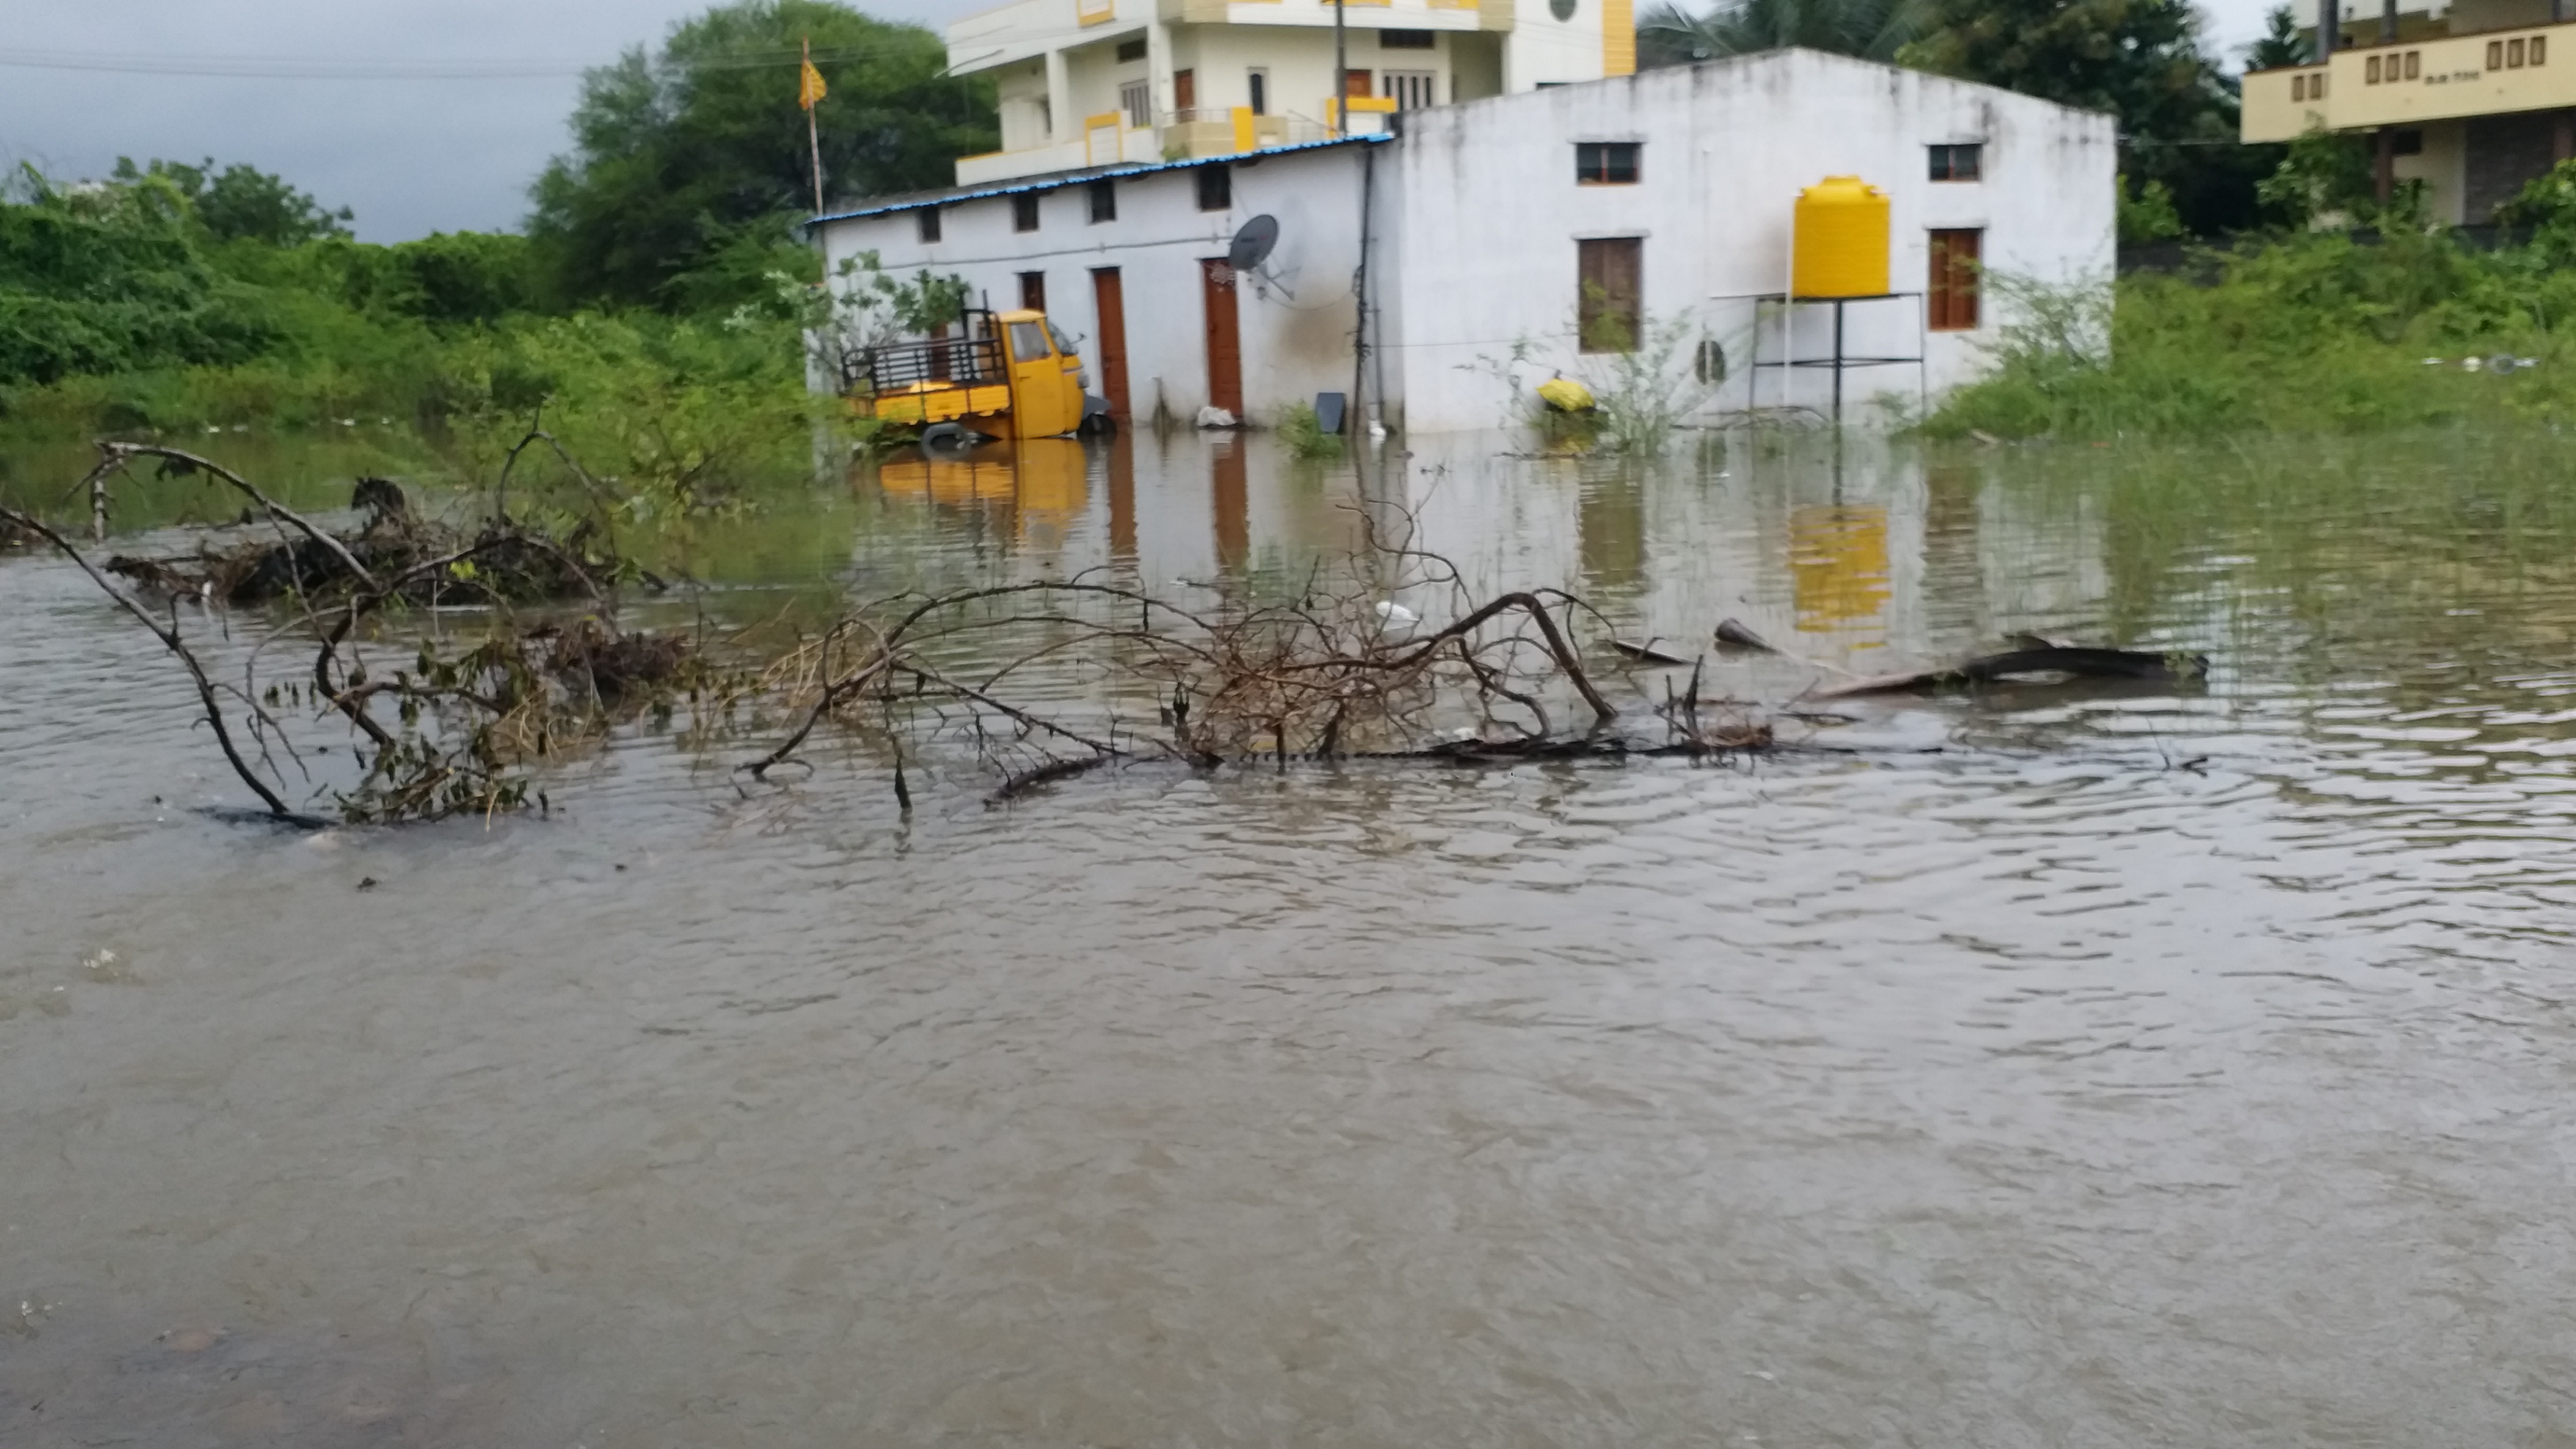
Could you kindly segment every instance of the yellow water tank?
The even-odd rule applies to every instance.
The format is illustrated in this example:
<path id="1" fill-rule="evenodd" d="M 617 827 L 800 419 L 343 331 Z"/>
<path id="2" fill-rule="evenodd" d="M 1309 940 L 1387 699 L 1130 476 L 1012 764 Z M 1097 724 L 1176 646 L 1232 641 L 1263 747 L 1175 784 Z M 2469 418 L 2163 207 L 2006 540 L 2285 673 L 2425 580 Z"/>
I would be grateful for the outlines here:
<path id="1" fill-rule="evenodd" d="M 1832 176 L 1800 192 L 1795 202 L 1791 291 L 1798 298 L 1824 298 L 1886 295 L 1890 288 L 1890 204 L 1887 196 L 1855 176 Z"/>

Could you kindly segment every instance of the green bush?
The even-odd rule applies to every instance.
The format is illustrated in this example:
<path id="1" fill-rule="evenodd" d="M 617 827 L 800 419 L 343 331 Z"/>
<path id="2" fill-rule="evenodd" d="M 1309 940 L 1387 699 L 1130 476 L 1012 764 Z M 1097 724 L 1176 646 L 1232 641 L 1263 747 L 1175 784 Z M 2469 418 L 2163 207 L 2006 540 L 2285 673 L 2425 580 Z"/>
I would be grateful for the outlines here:
<path id="1" fill-rule="evenodd" d="M 1324 432 L 1314 406 L 1298 400 L 1283 407 L 1276 430 L 1280 441 L 1295 458 L 1310 460 L 1340 457 L 1345 449 L 1341 434 Z"/>
<path id="2" fill-rule="evenodd" d="M 2326 233 L 2290 236 L 2241 251 L 2200 254 L 2191 275 L 2139 275 L 2088 288 L 2050 289 L 1991 275 L 1988 284 L 2005 319 L 1990 376 L 1953 393 L 1923 426 L 1931 435 L 2098 439 L 2124 435 L 2190 437 L 2239 432 L 2310 433 L 2361 432 L 2485 418 L 2576 419 L 2576 352 L 2559 335 L 2576 315 L 2576 273 L 2558 269 L 2539 247 L 2477 252 L 2436 231 L 2394 229 L 2374 243 Z M 2539 367 L 2503 377 L 2461 363 L 2500 354 L 2538 359 Z"/>

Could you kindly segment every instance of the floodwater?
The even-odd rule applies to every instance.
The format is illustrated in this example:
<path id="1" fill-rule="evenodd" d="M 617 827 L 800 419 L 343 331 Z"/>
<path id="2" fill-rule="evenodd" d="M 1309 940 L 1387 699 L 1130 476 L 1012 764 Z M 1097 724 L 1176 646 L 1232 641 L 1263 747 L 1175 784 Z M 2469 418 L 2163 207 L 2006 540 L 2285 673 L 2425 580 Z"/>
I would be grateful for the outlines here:
<path id="1" fill-rule="evenodd" d="M 1730 614 L 1811 660 L 1872 671 L 1984 649 L 2017 629 L 2210 656 L 2206 686 L 2037 688 L 1869 709 L 1846 749 L 1734 763 L 1130 769 L 986 809 L 971 761 L 928 765 L 902 818 L 878 762 L 834 745 L 788 790 L 738 792 L 726 769 L 748 751 L 643 729 L 549 778 L 554 818 L 299 835 L 199 808 L 242 804 L 158 649 L 50 558 L 0 566 L 0 1445 L 2342 1445 L 2576 1445 L 2576 916 L 2576 500 L 2556 440 L 2437 437 L 2257 451 L 1967 450 L 1711 437 L 1657 467 L 1495 456 L 1495 439 L 1419 440 L 1366 483 L 1250 445 L 1148 437 L 1015 469 L 905 470 L 697 544 L 712 611 L 746 619 L 822 592 L 1106 569 L 1155 584 L 1298 567 L 1352 543 L 1368 510 L 1403 512 L 1480 587 L 1561 583 L 1688 653 Z M 1725 663 L 1718 686 L 1779 700 L 1818 671 Z"/>

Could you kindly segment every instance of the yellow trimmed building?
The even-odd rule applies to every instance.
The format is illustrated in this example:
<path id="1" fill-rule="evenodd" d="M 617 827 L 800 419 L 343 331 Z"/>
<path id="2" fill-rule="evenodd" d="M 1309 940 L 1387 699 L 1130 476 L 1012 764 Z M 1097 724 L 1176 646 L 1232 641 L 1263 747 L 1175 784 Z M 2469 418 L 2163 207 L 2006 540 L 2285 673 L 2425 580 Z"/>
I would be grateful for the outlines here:
<path id="1" fill-rule="evenodd" d="M 959 186 L 1094 167 L 1225 155 L 1382 130 L 1387 114 L 1633 73 L 1636 65 L 1632 0 L 1344 0 L 1348 102 L 1335 100 L 1334 5 L 1327 0 L 1015 0 L 952 24 L 946 34 L 952 74 L 990 74 L 998 85 L 1002 150 L 957 161 Z"/>
<path id="2" fill-rule="evenodd" d="M 2422 180 L 2434 218 L 2454 224 L 2484 223 L 2527 182 L 2576 154 L 2576 24 L 2564 23 L 2564 0 L 2457 0 L 2410 10 L 2343 6 L 2329 34 L 2335 43 L 2322 61 L 2250 72 L 2244 77 L 2241 138 L 2248 142 L 2288 141 L 2310 130 L 2366 134 L 2375 144 L 2382 197 L 2399 181 Z"/>

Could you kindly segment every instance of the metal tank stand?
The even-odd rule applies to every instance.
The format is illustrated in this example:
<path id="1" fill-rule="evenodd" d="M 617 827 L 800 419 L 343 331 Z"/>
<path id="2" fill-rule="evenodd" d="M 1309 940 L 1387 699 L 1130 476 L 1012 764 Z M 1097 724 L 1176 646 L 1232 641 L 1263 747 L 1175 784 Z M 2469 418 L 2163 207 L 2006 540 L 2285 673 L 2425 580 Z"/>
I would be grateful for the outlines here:
<path id="1" fill-rule="evenodd" d="M 1758 379 L 1762 368 L 1783 369 L 1782 406 L 1790 403 L 1789 369 L 1828 368 L 1832 371 L 1832 420 L 1838 427 L 1842 420 L 1843 376 L 1846 369 L 1906 365 L 1918 368 L 1918 406 L 1928 407 L 1928 366 L 1924 341 L 1928 333 L 1923 292 L 1897 292 L 1849 297 L 1811 298 L 1776 292 L 1720 296 L 1717 301 L 1751 300 L 1755 309 L 1749 360 L 1751 405 L 1759 406 Z M 1910 356 L 1853 356 L 1846 352 L 1846 309 L 1849 304 L 1912 301 L 1916 322 L 1917 352 Z M 1831 354 L 1825 356 L 1800 358 L 1794 355 L 1794 318 L 1800 308 L 1830 306 L 1833 318 Z M 1792 355 L 1767 362 L 1760 356 L 1764 307 L 1777 306 L 1783 319 L 1783 348 Z"/>

